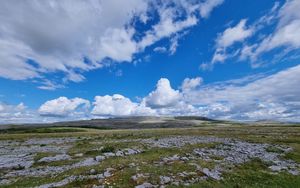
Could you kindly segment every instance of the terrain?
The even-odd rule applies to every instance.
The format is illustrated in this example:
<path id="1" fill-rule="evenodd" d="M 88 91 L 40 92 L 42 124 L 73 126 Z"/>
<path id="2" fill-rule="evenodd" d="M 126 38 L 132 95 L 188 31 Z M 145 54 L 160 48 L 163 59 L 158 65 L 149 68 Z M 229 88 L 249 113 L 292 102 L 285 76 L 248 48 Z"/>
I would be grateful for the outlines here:
<path id="1" fill-rule="evenodd" d="M 225 121 L 220 121 L 199 117 L 138 117 L 136 118 L 123 118 L 47 124 L 23 125 L 3 125 L 0 131 L 0 187 L 38 187 L 42 188 L 53 187 L 133 187 L 139 188 L 150 187 L 300 187 L 300 128 L 299 124 L 287 124 L 272 122 L 263 122 L 241 123 Z"/>
<path id="2" fill-rule="evenodd" d="M 212 122 L 217 123 L 215 122 L 221 123 L 226 121 L 215 120 L 204 117 L 194 116 L 189 116 L 167 117 L 143 116 L 136 116 L 134 117 L 126 117 L 103 119 L 96 119 L 76 121 L 70 121 L 49 123 L 37 124 L 14 124 L 16 125 L 11 124 L 1 125 L 0 129 L 3 132 L 12 130 L 17 131 L 15 130 L 21 131 L 22 129 L 27 131 L 32 128 L 55 127 L 79 127 L 84 128 L 107 129 L 134 129 L 157 128 L 176 128 L 193 127 L 202 126 L 207 124 L 211 125 Z"/>

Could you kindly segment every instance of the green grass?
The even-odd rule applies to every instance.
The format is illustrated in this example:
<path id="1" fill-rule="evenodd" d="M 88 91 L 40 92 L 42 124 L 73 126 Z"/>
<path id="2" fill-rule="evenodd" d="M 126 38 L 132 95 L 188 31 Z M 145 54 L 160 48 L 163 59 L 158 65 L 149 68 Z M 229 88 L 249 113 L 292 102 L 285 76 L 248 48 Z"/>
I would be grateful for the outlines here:
<path id="1" fill-rule="evenodd" d="M 110 145 L 105 145 L 107 146 L 104 146 L 101 150 L 102 153 L 115 152 L 115 150 L 116 150 L 114 146 Z"/>
<path id="2" fill-rule="evenodd" d="M 284 157 L 286 159 L 290 159 L 299 163 L 300 163 L 300 153 L 296 152 L 291 152 L 287 153 Z"/>
<path id="3" fill-rule="evenodd" d="M 13 185 L 1 187 L 34 187 L 42 184 L 59 181 L 71 175 L 88 175 L 91 168 L 93 168 L 99 173 L 110 167 L 117 169 L 113 177 L 106 179 L 107 185 L 115 185 L 112 187 L 133 187 L 136 185 L 130 178 L 137 173 L 150 173 L 150 177 L 146 181 L 153 183 L 158 183 L 159 179 L 159 175 L 169 175 L 184 171 L 195 171 L 195 166 L 187 164 L 190 163 L 195 163 L 201 166 L 211 169 L 215 166 L 215 162 L 209 162 L 197 159 L 186 162 L 175 162 L 171 164 L 166 164 L 162 166 L 154 165 L 163 158 L 172 156 L 176 154 L 183 156 L 187 153 L 191 153 L 196 148 L 215 148 L 219 143 L 197 144 L 189 144 L 182 148 L 149 148 L 144 144 L 130 139 L 147 138 L 152 138 L 157 139 L 169 136 L 171 137 L 183 135 L 200 136 L 211 136 L 240 139 L 251 142 L 285 145 L 294 148 L 291 152 L 284 154 L 283 158 L 293 160 L 300 163 L 300 126 L 273 126 L 233 125 L 222 126 L 216 125 L 212 126 L 203 126 L 196 128 L 172 129 L 174 128 L 162 129 L 124 130 L 107 130 L 67 128 L 45 128 L 37 130 L 31 130 L 28 132 L 16 131 L 12 131 L 7 134 L 0 134 L 0 140 L 16 140 L 23 141 L 30 138 L 63 137 L 78 137 L 80 140 L 74 143 L 68 153 L 73 156 L 79 153 L 83 153 L 84 157 L 79 157 L 69 161 L 59 161 L 46 164 L 36 162 L 41 158 L 55 155 L 55 153 L 36 153 L 34 166 L 41 166 L 46 165 L 57 166 L 69 164 L 82 160 L 82 158 L 97 156 L 105 152 L 111 152 L 126 148 L 136 148 L 143 149 L 145 152 L 135 155 L 123 157 L 112 157 L 103 161 L 98 165 L 73 169 L 62 173 L 52 177 L 34 177 L 28 178 L 20 177 Z M 300 187 L 300 177 L 291 175 L 284 172 L 277 174 L 271 173 L 266 164 L 259 160 L 254 160 L 245 164 L 235 167 L 229 172 L 223 174 L 221 182 L 209 179 L 189 187 L 238 188 L 243 188 L 286 187 Z M 90 187 L 94 184 L 99 184 L 94 180 L 85 180 L 72 183 L 64 187 Z M 275 147 L 268 147 L 267 151 L 282 154 L 283 151 Z M 128 166 L 130 163 L 134 163 L 140 168 Z M 217 156 L 211 157 L 215 159 L 223 159 Z M 121 139 L 130 140 L 120 142 Z M 77 130 L 72 132 L 73 129 Z"/>
<path id="4" fill-rule="evenodd" d="M 45 157 L 49 157 L 57 155 L 56 154 L 56 153 L 42 152 L 38 153 L 37 153 L 34 158 L 35 163 L 36 162 Z"/>
<path id="5" fill-rule="evenodd" d="M 272 146 L 271 146 L 267 148 L 266 149 L 267 152 L 279 153 L 283 153 L 284 151 L 276 147 Z"/>
<path id="6" fill-rule="evenodd" d="M 98 149 L 96 150 L 92 150 L 94 149 L 86 151 L 84 154 L 88 156 L 95 156 L 105 153 L 111 152 L 115 152 L 116 150 L 114 146 L 112 145 L 107 145 L 105 146 L 99 150 Z"/>
<path id="7" fill-rule="evenodd" d="M 271 173 L 263 162 L 259 160 L 254 160 L 244 164 L 235 168 L 233 172 L 225 174 L 223 180 L 219 181 L 210 180 L 202 182 L 198 184 L 189 187 L 197 188 L 195 187 L 206 187 L 208 188 L 212 187 L 217 188 L 230 188 L 234 187 L 239 188 L 295 188 L 299 187 L 300 183 L 300 176 L 294 176 L 286 173 L 274 174 Z"/>
<path id="8" fill-rule="evenodd" d="M 49 127 L 45 128 L 11 128 L 3 130 L 0 130 L 0 134 L 19 134 L 36 133 L 42 134 L 45 133 L 61 133 L 78 132 L 82 132 L 86 131 L 84 129 L 76 128 L 58 127 Z"/>

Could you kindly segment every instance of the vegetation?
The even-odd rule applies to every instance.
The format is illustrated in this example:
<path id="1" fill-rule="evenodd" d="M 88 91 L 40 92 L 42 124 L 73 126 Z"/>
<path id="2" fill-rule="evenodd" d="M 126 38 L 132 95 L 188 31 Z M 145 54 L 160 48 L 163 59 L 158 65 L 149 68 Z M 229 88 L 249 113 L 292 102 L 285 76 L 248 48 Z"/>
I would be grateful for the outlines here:
<path id="1" fill-rule="evenodd" d="M 18 127 L 14 128 L 10 128 L 2 130 L 0 130 L 0 134 L 18 134 L 35 133 L 56 133 L 73 132 L 82 132 L 86 130 L 77 128 L 63 127 L 49 127 L 43 128 L 29 127 L 23 128 Z"/>
<path id="2" fill-rule="evenodd" d="M 44 152 L 35 154 L 34 165 L 36 167 L 48 165 L 51 166 L 56 166 L 72 164 L 79 161 L 85 157 L 94 157 L 103 153 L 110 152 L 115 152 L 123 148 L 137 148 L 146 152 L 138 154 L 122 157 L 113 157 L 103 160 L 100 164 L 87 167 L 82 167 L 66 171 L 55 176 L 39 177 L 20 177 L 13 183 L 4 187 L 34 187 L 43 184 L 60 181 L 72 175 L 88 175 L 93 168 L 97 173 L 102 173 L 108 168 L 113 168 L 117 170 L 112 177 L 106 178 L 104 184 L 108 186 L 117 187 L 133 187 L 138 184 L 132 180 L 132 176 L 138 173 L 147 174 L 151 174 L 147 181 L 154 184 L 159 183 L 160 175 L 176 174 L 182 172 L 186 172 L 195 171 L 196 167 L 188 163 L 193 163 L 205 168 L 212 169 L 215 165 L 213 161 L 207 161 L 199 159 L 195 159 L 186 163 L 177 162 L 167 165 L 159 165 L 159 161 L 163 158 L 175 155 L 184 155 L 191 152 L 196 148 L 214 148 L 220 143 L 194 144 L 189 144 L 182 148 L 150 148 L 146 145 L 132 139 L 142 139 L 151 138 L 155 140 L 168 136 L 181 136 L 185 135 L 200 136 L 213 136 L 227 138 L 232 138 L 244 140 L 249 142 L 274 144 L 288 146 L 294 149 L 281 157 L 285 159 L 290 159 L 300 163 L 300 127 L 294 125 L 290 126 L 268 125 L 242 125 L 236 124 L 232 125 L 224 123 L 227 125 L 202 126 L 185 128 L 146 129 L 140 130 L 133 129 L 121 130 L 106 130 L 83 128 L 57 127 L 33 128 L 20 130 L 12 129 L 0 132 L 0 140 L 12 140 L 23 141 L 32 138 L 66 138 L 70 137 L 79 139 L 71 145 L 68 154 L 74 159 L 66 161 L 59 161 L 48 163 L 39 163 L 38 160 L 44 157 L 53 156 L 57 154 Z M 222 175 L 223 179 L 218 181 L 210 178 L 191 185 L 188 187 L 214 187 L 218 188 L 245 187 L 299 187 L 300 183 L 300 176 L 295 176 L 285 172 L 273 173 L 264 162 L 256 159 L 241 165 L 233 166 L 231 170 Z M 63 187 L 91 187 L 100 183 L 94 179 L 87 180 L 77 180 Z M 266 151 L 282 154 L 283 151 L 275 147 L 269 147 Z M 210 156 L 216 160 L 221 160 L 223 157 L 215 156 Z M 74 157 L 81 152 L 83 156 Z M 166 187 L 176 187 L 171 184 Z M 197 174 L 197 176 L 203 176 L 203 174 Z"/>

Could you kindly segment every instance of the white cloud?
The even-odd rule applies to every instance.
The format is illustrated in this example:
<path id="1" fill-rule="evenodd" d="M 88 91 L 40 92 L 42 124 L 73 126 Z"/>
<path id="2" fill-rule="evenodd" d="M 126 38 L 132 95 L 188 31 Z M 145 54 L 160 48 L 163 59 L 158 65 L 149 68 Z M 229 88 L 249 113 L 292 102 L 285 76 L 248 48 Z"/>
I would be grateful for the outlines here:
<path id="1" fill-rule="evenodd" d="M 95 98 L 94 107 L 92 111 L 92 114 L 104 116 L 127 116 L 131 114 L 133 109 L 136 107 L 136 104 L 132 103 L 130 100 L 130 99 L 124 97 L 124 96 L 117 94 L 116 94 L 112 96 L 107 95 L 105 96 L 96 96 Z"/>
<path id="2" fill-rule="evenodd" d="M 172 88 L 168 79 L 164 78 L 161 78 L 158 82 L 156 86 L 156 90 L 152 91 L 148 96 L 144 98 L 145 101 L 147 106 L 155 108 L 168 107 L 176 105 L 181 96 L 179 91 L 172 89 Z"/>
<path id="3" fill-rule="evenodd" d="M 262 74 L 249 76 L 239 79 L 231 80 L 204 85 L 200 77 L 184 79 L 180 90 L 173 90 L 169 80 L 165 78 L 161 78 L 158 82 L 155 90 L 151 92 L 139 102 L 134 102 L 120 94 L 100 96 L 96 96 L 90 113 L 90 102 L 84 99 L 78 98 L 69 99 L 65 97 L 60 97 L 56 99 L 48 101 L 41 105 L 38 111 L 30 110 L 22 103 L 17 106 L 0 103 L 0 111 L 1 123 L 37 122 L 47 122 L 63 120 L 72 120 L 102 117 L 153 115 L 197 115 L 220 119 L 255 120 L 265 119 L 287 121 L 300 121 L 300 87 L 298 87 L 300 80 L 300 65 L 298 65 L 279 72 L 268 75 Z"/>
<path id="4" fill-rule="evenodd" d="M 299 7 L 300 9 L 300 2 L 297 0 L 288 0 L 282 7 L 279 12 L 280 19 L 278 27 L 279 28 L 288 24 L 295 20 L 299 20 L 300 18 Z"/>
<path id="5" fill-rule="evenodd" d="M 82 115 L 82 114 L 86 113 L 90 106 L 90 102 L 87 100 L 81 98 L 77 98 L 69 99 L 65 97 L 59 97 L 59 98 L 47 101 L 43 104 L 40 107 L 38 111 L 40 115 L 47 116 L 59 116 L 63 117 L 70 116 Z"/>
<path id="6" fill-rule="evenodd" d="M 270 120 L 275 119 L 286 120 L 288 121 L 291 115 L 293 117 L 295 114 L 288 112 L 289 111 L 288 107 L 285 106 L 281 104 L 269 102 L 265 102 L 267 103 L 261 103 L 257 105 L 257 109 L 252 111 L 246 112 L 245 115 L 246 116 L 250 119 L 265 119 Z"/>
<path id="7" fill-rule="evenodd" d="M 203 79 L 199 77 L 194 77 L 196 78 L 185 78 L 181 86 L 181 88 L 185 93 L 185 91 L 189 91 L 196 88 L 196 87 L 200 86 L 203 81 Z"/>
<path id="8" fill-rule="evenodd" d="M 236 26 L 229 28 L 226 29 L 218 38 L 216 42 L 217 47 L 220 48 L 226 48 L 232 45 L 237 42 L 240 42 L 251 36 L 253 34 L 253 30 L 251 28 L 247 28 L 246 25 L 247 20 L 246 19 L 242 19 Z"/>
<path id="9" fill-rule="evenodd" d="M 176 52 L 179 45 L 179 39 L 183 36 L 187 34 L 187 32 L 184 32 L 179 35 L 177 34 L 170 39 L 170 43 L 168 49 L 166 48 L 168 47 L 163 47 L 161 46 L 154 48 L 153 52 L 163 53 L 167 53 L 168 51 L 169 55 L 174 55 Z"/>
<path id="10" fill-rule="evenodd" d="M 0 102 L 0 124 L 12 124 L 33 123 L 46 123 L 59 121 L 76 120 L 86 119 L 89 118 L 89 102 L 85 100 L 78 98 L 70 99 L 70 100 L 64 97 L 60 97 L 60 98 L 50 101 L 45 102 L 40 108 L 39 110 L 30 109 L 22 103 L 16 105 L 6 104 Z"/>
<path id="11" fill-rule="evenodd" d="M 173 37 L 170 41 L 170 45 L 169 49 L 170 55 L 171 55 L 175 54 L 179 45 L 178 43 L 179 37 L 180 36 L 175 36 L 177 37 Z"/>
<path id="12" fill-rule="evenodd" d="M 17 105 L 11 105 L 3 103 L 0 102 L 0 123 L 10 123 L 14 124 L 15 123 L 34 122 L 38 121 L 38 117 L 34 114 L 33 115 L 32 111 L 27 108 L 24 104 L 25 103 L 20 103 Z"/>
<path id="13" fill-rule="evenodd" d="M 236 26 L 227 28 L 223 33 L 219 34 L 216 40 L 216 49 L 210 62 L 201 64 L 200 68 L 204 70 L 212 69 L 214 64 L 218 62 L 222 63 L 231 58 L 238 57 L 237 61 L 244 61 L 250 59 L 251 61 L 251 66 L 254 68 L 261 66 L 262 62 L 257 58 L 262 54 L 278 47 L 286 47 L 274 60 L 279 59 L 300 46 L 300 40 L 298 36 L 299 23 L 296 21 L 300 18 L 298 10 L 299 2 L 295 0 L 289 0 L 280 8 L 281 3 L 277 1 L 269 11 L 250 25 L 248 24 L 246 19 L 242 19 Z M 274 26 L 278 22 L 276 29 L 272 32 L 267 34 L 265 32 L 265 28 Z M 257 42 L 246 40 L 255 34 L 253 38 Z M 234 46 L 238 43 L 242 43 L 242 48 Z"/>
<path id="14" fill-rule="evenodd" d="M 4 103 L 0 103 L 0 112 L 4 112 L 15 111 L 13 110 L 18 111 L 22 111 L 26 109 L 27 107 L 23 104 L 25 103 L 20 102 L 22 103 L 19 103 L 19 104 L 15 106 L 13 105 L 9 105 Z"/>
<path id="15" fill-rule="evenodd" d="M 300 65 L 292 68 L 285 70 L 273 75 L 266 77 L 260 78 L 244 85 L 240 86 L 242 84 L 236 84 L 214 85 L 202 87 L 197 91 L 190 92 L 194 96 L 190 96 L 194 104 L 206 104 L 213 103 L 219 101 L 246 102 L 249 101 L 254 101 L 258 99 L 266 100 L 271 99 L 279 101 L 284 101 L 285 97 L 289 96 L 291 98 L 298 99 L 298 93 L 300 93 L 300 88 L 296 86 L 300 79 L 298 75 L 300 72 Z"/>
<path id="16" fill-rule="evenodd" d="M 241 60 L 245 60 L 249 57 L 252 62 L 255 62 L 264 54 L 277 48 L 284 48 L 281 51 L 281 56 L 283 57 L 292 51 L 300 48 L 300 37 L 298 33 L 300 33 L 300 11 L 299 13 L 300 6 L 300 2 L 297 0 L 290 0 L 285 2 L 285 4 L 278 10 L 279 4 L 275 4 L 271 11 L 270 15 L 262 17 L 259 21 L 260 27 L 264 27 L 262 21 L 267 22 L 277 20 L 277 24 L 274 31 L 264 37 L 263 40 L 257 42 L 251 45 L 247 45 L 242 49 Z"/>
<path id="17" fill-rule="evenodd" d="M 85 71 L 101 66 L 98 61 L 100 61 L 107 56 L 118 61 L 129 61 L 134 50 L 132 46 L 132 42 L 130 38 L 133 33 L 123 27 L 132 19 L 132 16 L 146 10 L 147 6 L 146 2 L 142 1 L 130 0 L 120 6 L 120 2 L 116 0 L 108 1 L 55 1 L 13 1 L 2 2 L 0 8 L 1 14 L 0 19 L 2 27 L 0 29 L 0 56 L 2 61 L 0 68 L 1 76 L 11 79 L 25 79 L 37 77 L 45 72 L 61 71 L 69 74 L 74 69 L 80 69 Z M 37 65 L 33 66 L 25 61 L 29 59 L 34 60 Z M 121 51 L 118 55 L 111 49 L 110 45 L 114 45 L 115 49 Z M 91 64 L 83 61 L 83 57 L 87 57 L 91 60 Z M 12 69 L 6 68 L 5 64 L 12 64 L 14 65 Z M 127 47 L 120 49 L 120 45 Z M 108 36 L 111 40 L 106 40 Z"/>
<path id="18" fill-rule="evenodd" d="M 30 79 L 39 79 L 44 78 L 45 74 L 62 73 L 64 84 L 68 81 L 80 82 L 85 79 L 83 73 L 90 70 L 100 68 L 107 64 L 102 61 L 108 58 L 118 62 L 131 62 L 135 54 L 142 51 L 147 47 L 164 38 L 167 38 L 197 24 L 199 19 L 197 13 L 199 9 L 201 14 L 207 17 L 214 7 L 222 3 L 222 1 L 208 0 L 204 2 L 168 1 L 129 0 L 123 1 L 116 0 L 102 1 L 97 1 L 93 0 L 81 1 L 56 0 L 52 1 L 22 1 L 13 0 L 9 1 L 1 2 L 0 11 L 1 12 L 0 19 L 1 24 L 0 31 L 0 76 L 9 79 L 19 80 Z M 144 31 L 136 31 L 134 18 L 138 18 L 145 24 L 152 24 L 147 27 L 151 29 Z M 154 12 L 157 12 L 159 16 L 159 21 L 155 23 L 147 21 L 153 19 L 150 15 L 155 15 Z M 134 38 L 134 34 L 139 33 L 144 34 L 141 39 Z M 177 43 L 173 42 L 172 52 L 175 52 Z M 51 88 L 46 86 L 39 86 L 43 89 Z"/>
<path id="19" fill-rule="evenodd" d="M 269 51 L 278 47 L 282 47 L 283 46 L 288 47 L 292 49 L 296 49 L 300 47 L 300 37 L 298 33 L 300 33 L 300 18 L 299 20 L 295 20 L 277 30 L 277 31 L 274 35 L 270 36 L 263 41 L 262 42 L 256 50 L 255 53 L 256 57 L 257 56 L 262 53 L 265 52 Z"/>
<path id="20" fill-rule="evenodd" d="M 108 29 L 105 33 L 103 37 L 101 38 L 101 42 L 100 49 L 97 50 L 100 52 L 106 54 L 106 56 L 111 58 L 117 61 L 128 61 L 128 62 L 132 60 L 132 55 L 137 51 L 136 42 L 132 40 L 133 34 L 134 34 L 134 30 L 114 29 Z"/>
<path id="21" fill-rule="evenodd" d="M 160 46 L 153 49 L 154 52 L 164 53 L 168 50 L 167 49 L 166 47 L 162 47 Z"/>
<path id="22" fill-rule="evenodd" d="M 206 1 L 200 4 L 200 13 L 203 18 L 207 18 L 210 14 L 214 8 L 220 5 L 225 1 L 223 0 L 209 0 L 207 1 Z"/>
<path id="23" fill-rule="evenodd" d="M 49 80 L 46 80 L 42 82 L 40 86 L 38 86 L 39 89 L 46 90 L 54 90 L 58 88 L 63 88 L 64 86 L 60 84 L 55 83 Z"/>
<path id="24" fill-rule="evenodd" d="M 92 111 L 93 116 L 94 115 L 101 116 L 123 116 L 144 115 L 151 115 L 155 114 L 154 110 L 150 109 L 151 108 L 146 107 L 142 104 L 135 103 L 133 102 L 129 99 L 123 96 L 118 94 L 115 94 L 112 96 L 107 95 L 103 96 L 96 96 L 95 98 L 94 107 Z"/>
<path id="25" fill-rule="evenodd" d="M 252 57 L 254 53 L 253 54 L 253 50 L 257 47 L 257 45 L 253 45 L 249 46 L 250 45 L 245 45 L 241 50 L 239 59 L 242 61 L 247 59 L 248 57 Z"/>
<path id="26" fill-rule="evenodd" d="M 249 37 L 254 33 L 254 29 L 250 27 L 250 28 L 246 26 L 247 19 L 242 19 L 236 26 L 228 28 L 221 34 L 220 33 L 216 41 L 216 50 L 212 59 L 211 64 L 213 64 L 217 62 L 223 62 L 228 58 L 231 56 L 236 56 L 234 55 L 228 55 L 226 51 L 227 49 L 228 48 L 238 42 L 242 42 L 243 41 Z"/>
<path id="27" fill-rule="evenodd" d="M 11 40 L 5 40 L 0 38 L 0 73 L 1 77 L 2 77 L 15 80 L 20 80 L 30 78 L 38 77 L 39 75 L 36 68 L 31 65 L 25 63 L 25 62 L 27 58 L 28 51 L 31 51 L 28 47 L 23 44 L 22 43 Z M 19 52 L 21 52 L 24 54 L 19 54 Z M 18 55 L 15 53 L 16 51 Z"/>
<path id="28" fill-rule="evenodd" d="M 300 107 L 299 103 L 300 89 L 298 86 L 300 81 L 299 73 L 300 75 L 300 66 L 296 66 L 272 75 L 263 77 L 259 76 L 256 80 L 247 81 L 242 79 L 246 84 L 242 84 L 237 81 L 224 84 L 208 85 L 201 87 L 197 90 L 193 90 L 190 92 L 185 94 L 184 98 L 186 102 L 195 106 L 206 106 L 206 109 L 210 109 L 211 105 L 219 103 L 225 104 L 230 110 L 223 114 L 229 115 L 232 118 L 240 119 L 244 118 L 255 119 L 261 119 L 263 114 L 259 117 L 255 118 L 249 114 L 253 114 L 256 110 L 270 111 L 266 114 L 266 118 L 277 119 L 284 119 L 287 114 L 289 120 L 299 120 L 299 111 Z M 275 104 L 281 111 L 276 109 L 276 116 L 274 111 Z M 273 104 L 273 106 L 266 105 L 263 107 L 258 104 Z"/>
<path id="29" fill-rule="evenodd" d="M 228 53 L 227 55 L 224 49 L 217 49 L 214 54 L 211 62 L 212 65 L 216 63 L 217 62 L 224 62 L 228 57 Z"/>
<path id="30" fill-rule="evenodd" d="M 108 116 L 119 116 L 154 115 L 194 115 L 199 114 L 199 111 L 191 105 L 183 101 L 181 97 L 182 94 L 177 90 L 172 89 L 169 80 L 165 78 L 161 78 L 158 82 L 155 90 L 149 93 L 149 95 L 143 98 L 140 103 L 132 102 L 130 99 L 118 94 L 111 96 L 108 95 L 104 96 L 96 96 L 95 98 L 94 107 L 92 111 L 93 115 L 105 117 Z M 190 79 L 186 79 L 183 85 L 186 90 L 195 89 L 200 83 L 202 81 L 200 77 Z"/>
<path id="31" fill-rule="evenodd" d="M 152 30 L 147 31 L 146 34 L 138 44 L 139 49 L 142 50 L 158 41 L 163 38 L 169 37 L 195 25 L 198 23 L 199 19 L 197 15 L 199 11 L 201 16 L 207 18 L 213 9 L 219 5 L 223 3 L 223 0 L 207 0 L 202 2 L 190 1 L 166 1 L 156 2 L 152 3 L 152 7 L 158 11 L 159 17 L 159 22 L 152 26 Z M 170 50 L 171 54 L 175 52 L 178 45 L 175 37 L 176 40 L 171 41 L 171 46 Z"/>
<path id="32" fill-rule="evenodd" d="M 188 14 L 186 18 L 183 20 L 176 20 L 181 15 L 177 15 L 176 17 L 173 17 L 177 14 L 176 10 L 176 7 L 171 7 L 167 8 L 159 8 L 160 20 L 157 24 L 152 27 L 153 29 L 147 32 L 145 37 L 138 43 L 138 47 L 142 50 L 158 41 L 163 38 L 169 37 L 174 34 L 197 24 L 198 20 L 196 16 L 195 17 L 194 12 Z"/>

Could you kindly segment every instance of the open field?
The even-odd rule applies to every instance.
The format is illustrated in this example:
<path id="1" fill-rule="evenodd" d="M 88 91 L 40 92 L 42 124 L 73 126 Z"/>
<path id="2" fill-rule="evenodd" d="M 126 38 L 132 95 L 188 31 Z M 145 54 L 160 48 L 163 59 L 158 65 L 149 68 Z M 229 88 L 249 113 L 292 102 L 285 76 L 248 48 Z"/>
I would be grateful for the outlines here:
<path id="1" fill-rule="evenodd" d="M 0 187 L 133 187 L 258 187 L 300 187 L 300 125 L 286 125 L 282 126 L 278 124 L 258 125 L 245 125 L 216 122 L 209 122 L 190 127 L 182 128 L 123 129 L 109 130 L 104 130 L 92 128 L 62 127 L 48 127 L 39 128 L 2 130 L 0 136 Z"/>

